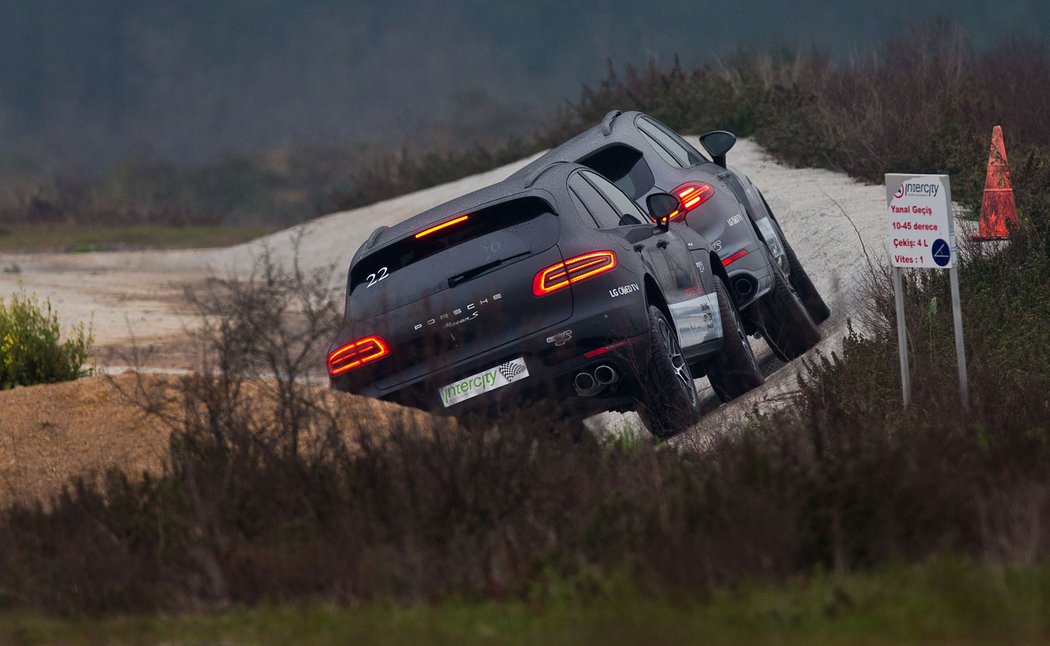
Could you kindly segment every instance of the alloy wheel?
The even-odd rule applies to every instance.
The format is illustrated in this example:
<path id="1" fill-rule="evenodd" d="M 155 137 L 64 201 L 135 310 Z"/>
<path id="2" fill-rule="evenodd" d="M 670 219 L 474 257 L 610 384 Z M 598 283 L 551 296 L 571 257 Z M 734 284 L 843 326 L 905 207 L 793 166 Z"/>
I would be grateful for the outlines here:
<path id="1" fill-rule="evenodd" d="M 677 339 L 665 320 L 661 318 L 658 322 L 657 328 L 668 357 L 675 372 L 676 379 L 688 395 L 691 404 L 695 404 L 697 400 L 697 395 L 683 355 Z"/>

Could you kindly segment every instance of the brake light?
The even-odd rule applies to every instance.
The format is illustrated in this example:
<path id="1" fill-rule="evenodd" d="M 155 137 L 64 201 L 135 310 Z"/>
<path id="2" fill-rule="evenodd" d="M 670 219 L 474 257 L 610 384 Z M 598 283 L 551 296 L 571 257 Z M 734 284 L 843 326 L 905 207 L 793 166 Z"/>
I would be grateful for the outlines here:
<path id="1" fill-rule="evenodd" d="M 419 232 L 414 235 L 416 239 L 420 238 L 467 220 L 470 215 L 464 215 L 431 227 Z"/>
<path id="2" fill-rule="evenodd" d="M 540 297 L 563 288 L 569 285 L 612 270 L 616 267 L 617 262 L 615 253 L 611 251 L 598 251 L 574 257 L 546 268 L 537 273 L 534 278 L 532 289 L 535 296 Z"/>
<path id="3" fill-rule="evenodd" d="M 677 217 L 684 217 L 684 215 L 702 204 L 711 198 L 715 194 L 715 190 L 711 185 L 701 182 L 688 182 L 679 186 L 673 190 L 673 194 L 679 198 L 682 204 L 682 213 Z"/>
<path id="4" fill-rule="evenodd" d="M 723 266 L 727 266 L 739 259 L 747 255 L 748 251 L 745 249 L 741 249 L 722 260 Z"/>
<path id="5" fill-rule="evenodd" d="M 389 345 L 381 336 L 373 335 L 355 341 L 340 347 L 329 354 L 327 362 L 330 375 L 335 376 L 367 363 L 377 360 L 389 354 Z"/>

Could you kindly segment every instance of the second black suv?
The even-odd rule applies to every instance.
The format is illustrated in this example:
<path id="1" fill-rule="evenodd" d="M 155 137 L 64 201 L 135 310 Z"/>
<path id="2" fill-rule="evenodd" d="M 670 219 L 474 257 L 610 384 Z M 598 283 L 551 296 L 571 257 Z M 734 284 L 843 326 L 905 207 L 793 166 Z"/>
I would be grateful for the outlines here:
<path id="1" fill-rule="evenodd" d="M 349 269 L 344 324 L 327 355 L 331 387 L 452 414 L 520 405 L 537 398 L 570 402 L 583 412 L 637 408 L 654 434 L 665 435 L 693 425 L 700 414 L 693 369 L 703 370 L 725 391 L 735 395 L 763 382 L 740 319 L 721 281 L 704 261 L 712 254 L 706 239 L 674 219 L 681 202 L 669 194 L 653 193 L 647 202 L 652 218 L 610 181 L 585 166 L 555 162 L 431 209 L 391 228 L 379 227 L 356 253 Z"/>
<path id="2" fill-rule="evenodd" d="M 785 362 L 800 355 L 821 340 L 817 325 L 827 319 L 831 313 L 797 258 L 760 191 L 743 172 L 726 165 L 726 154 L 737 140 L 731 133 L 716 130 L 699 138 L 712 159 L 708 159 L 675 132 L 645 113 L 612 111 L 598 125 L 551 150 L 517 172 L 524 177 L 555 161 L 577 162 L 598 171 L 641 205 L 652 193 L 669 192 L 681 199 L 683 207 L 676 218 L 709 240 L 720 261 L 711 267 L 729 287 L 734 301 L 744 316 L 748 331 L 763 336 L 774 353 Z"/>

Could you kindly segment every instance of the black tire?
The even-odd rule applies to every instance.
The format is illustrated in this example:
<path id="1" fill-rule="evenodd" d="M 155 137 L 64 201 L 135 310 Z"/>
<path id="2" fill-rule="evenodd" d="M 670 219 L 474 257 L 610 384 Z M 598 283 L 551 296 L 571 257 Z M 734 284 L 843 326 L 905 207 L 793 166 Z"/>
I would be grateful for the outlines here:
<path id="1" fill-rule="evenodd" d="M 830 309 L 825 302 L 814 285 L 778 226 L 777 231 L 780 236 L 788 263 L 789 271 L 789 280 L 813 321 L 818 324 L 822 323 L 830 317 Z"/>
<path id="2" fill-rule="evenodd" d="M 751 308 L 755 313 L 754 321 L 774 355 L 786 362 L 798 357 L 817 344 L 821 338 L 820 331 L 792 286 L 771 254 L 769 257 L 774 276 L 774 284 L 769 293 Z"/>
<path id="3" fill-rule="evenodd" d="M 660 438 L 667 438 L 696 424 L 700 417 L 700 403 L 691 372 L 682 352 L 674 329 L 663 312 L 658 307 L 650 305 L 648 309 L 650 327 L 649 332 L 649 362 L 639 379 L 643 389 L 639 398 L 641 405 L 638 411 L 643 421 L 652 434 Z"/>
<path id="4" fill-rule="evenodd" d="M 722 321 L 724 345 L 721 351 L 706 362 L 707 377 L 714 391 L 721 401 L 728 402 L 761 385 L 764 381 L 764 376 L 758 364 L 750 344 L 747 333 L 738 311 L 731 299 L 723 282 L 719 277 L 714 276 L 714 285 L 718 300 L 720 316 Z"/>
<path id="5" fill-rule="evenodd" d="M 789 270 L 789 280 L 813 321 L 818 325 L 829 318 L 831 311 L 812 282 L 796 255 L 779 225 L 776 221 L 768 204 L 762 195 L 762 201 L 784 248 Z"/>

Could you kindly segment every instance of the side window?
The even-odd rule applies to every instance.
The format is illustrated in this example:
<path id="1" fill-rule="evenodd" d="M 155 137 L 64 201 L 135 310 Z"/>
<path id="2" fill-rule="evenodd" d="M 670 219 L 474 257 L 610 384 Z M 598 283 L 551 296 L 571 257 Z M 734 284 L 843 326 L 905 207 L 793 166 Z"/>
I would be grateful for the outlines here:
<path id="1" fill-rule="evenodd" d="M 577 192 L 579 184 L 586 184 L 581 180 L 575 183 L 570 179 L 569 183 L 570 187 L 569 193 L 573 203 L 579 214 L 586 224 L 598 227 L 599 225 L 597 220 L 591 211 L 586 206 Z M 577 177 L 573 175 L 573 180 Z"/>
<path id="2" fill-rule="evenodd" d="M 614 228 L 619 226 L 620 217 L 610 203 L 587 181 L 579 173 L 575 173 L 570 178 L 568 183 L 572 193 L 586 209 L 580 214 L 586 222 L 588 213 L 594 220 L 598 228 Z"/>
<path id="3" fill-rule="evenodd" d="M 686 152 L 690 166 L 710 160 L 689 143 L 677 133 L 658 121 L 649 119 L 645 119 L 674 142 L 679 147 Z"/>
<path id="4" fill-rule="evenodd" d="M 625 193 L 599 174 L 584 171 L 580 173 L 611 203 L 619 216 L 618 226 L 638 225 L 649 222 L 649 218 L 641 211 L 635 202 L 628 197 Z"/>
<path id="5" fill-rule="evenodd" d="M 639 117 L 636 122 L 639 129 L 657 153 L 667 161 L 668 156 L 672 158 L 671 164 L 678 167 L 689 167 L 701 161 L 695 151 L 690 152 L 690 146 L 677 135 L 673 136 L 652 121 L 643 117 Z"/>
<path id="6" fill-rule="evenodd" d="M 684 166 L 675 158 L 662 146 L 652 137 L 644 131 L 640 131 L 646 142 L 657 155 L 662 158 L 664 162 L 673 167 L 680 168 Z"/>

